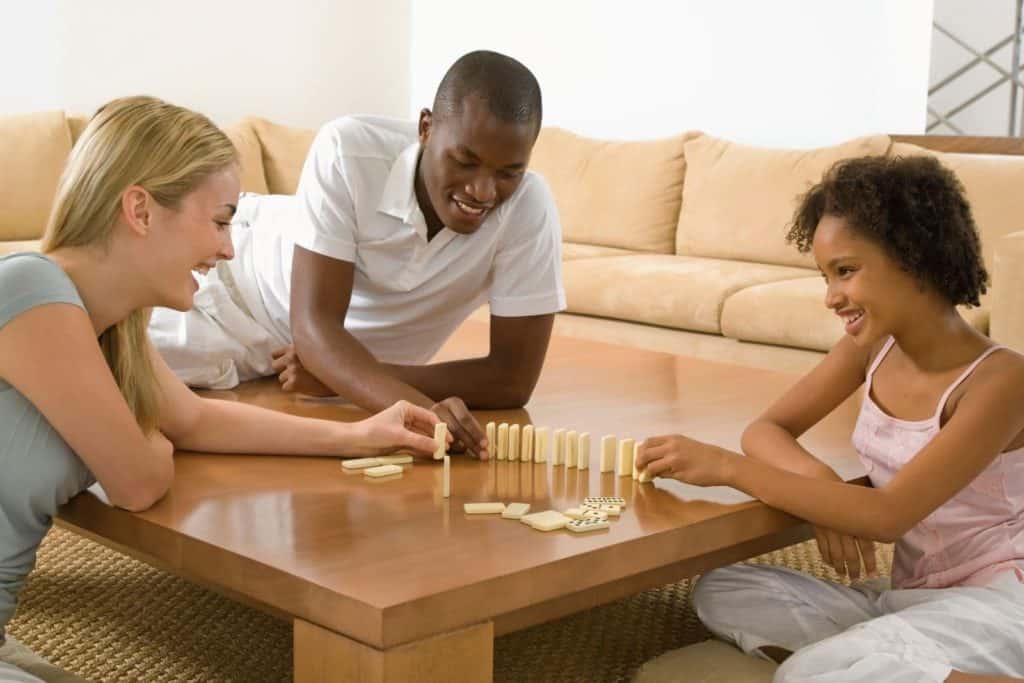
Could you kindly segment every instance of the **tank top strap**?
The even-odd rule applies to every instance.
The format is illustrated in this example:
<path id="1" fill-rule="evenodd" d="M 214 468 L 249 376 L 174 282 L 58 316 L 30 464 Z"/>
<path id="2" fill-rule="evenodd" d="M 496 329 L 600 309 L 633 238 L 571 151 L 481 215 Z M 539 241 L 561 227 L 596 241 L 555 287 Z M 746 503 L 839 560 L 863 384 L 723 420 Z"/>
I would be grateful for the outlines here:
<path id="1" fill-rule="evenodd" d="M 936 412 L 934 419 L 938 420 L 941 416 L 943 410 L 949 397 L 952 393 L 963 381 L 967 379 L 974 370 L 988 357 L 995 352 L 1006 347 L 1002 345 L 994 345 L 983 352 L 966 368 L 956 380 L 949 385 L 939 400 Z"/>
<path id="2" fill-rule="evenodd" d="M 890 336 L 872 362 L 866 374 L 866 384 L 870 386 L 873 376 L 873 375 L 882 361 L 890 351 L 895 342 L 895 337 Z"/>

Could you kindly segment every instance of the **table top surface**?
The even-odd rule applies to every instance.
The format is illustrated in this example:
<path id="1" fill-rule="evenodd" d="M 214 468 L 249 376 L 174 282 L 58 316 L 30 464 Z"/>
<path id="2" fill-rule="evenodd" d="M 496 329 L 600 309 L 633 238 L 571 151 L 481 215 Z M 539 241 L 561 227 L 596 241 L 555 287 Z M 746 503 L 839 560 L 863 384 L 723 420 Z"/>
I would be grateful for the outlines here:
<path id="1" fill-rule="evenodd" d="M 715 550 L 797 522 L 727 488 L 701 489 L 661 478 L 648 485 L 598 470 L 600 436 L 640 438 L 676 432 L 738 450 L 742 429 L 794 381 L 789 375 L 556 336 L 532 400 L 524 410 L 478 411 L 477 419 L 569 429 L 592 434 L 591 469 L 582 471 L 544 464 L 476 460 L 452 456 L 450 499 L 442 498 L 442 463 L 419 460 L 397 477 L 377 481 L 343 470 L 337 458 L 326 458 L 178 453 L 175 482 L 166 497 L 146 512 L 135 514 L 107 507 L 90 494 L 78 495 L 61 513 L 70 525 L 153 558 L 171 569 L 379 647 L 421 637 L 432 631 L 476 622 L 578 590 Z M 627 500 L 626 512 L 607 530 L 585 534 L 535 531 L 521 523 L 496 516 L 465 516 L 462 503 L 500 500 L 531 503 L 532 511 L 572 508 L 589 495 L 619 495 Z M 851 398 L 800 441 L 849 480 L 862 474 L 849 440 L 858 405 Z M 366 415 L 351 405 L 284 395 L 270 378 L 216 394 L 302 415 L 352 420 Z M 486 354 L 487 327 L 468 322 L 441 352 L 444 358 Z"/>

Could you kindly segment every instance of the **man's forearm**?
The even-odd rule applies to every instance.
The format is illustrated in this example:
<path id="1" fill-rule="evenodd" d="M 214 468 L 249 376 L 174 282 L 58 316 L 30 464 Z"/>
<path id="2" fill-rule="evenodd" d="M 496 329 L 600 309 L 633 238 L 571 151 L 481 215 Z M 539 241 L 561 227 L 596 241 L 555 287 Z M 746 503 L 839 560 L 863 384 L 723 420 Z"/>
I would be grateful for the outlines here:
<path id="1" fill-rule="evenodd" d="M 382 365 L 388 373 L 438 401 L 451 396 L 458 396 L 472 409 L 506 409 L 523 407 L 532 393 L 535 383 L 528 377 L 488 357 L 482 357 L 425 365 Z"/>
<path id="2" fill-rule="evenodd" d="M 350 333 L 339 326 L 335 325 L 327 329 L 308 334 L 295 334 L 295 349 L 304 367 L 335 393 L 372 412 L 381 411 L 400 399 L 428 408 L 435 402 L 431 397 L 396 376 L 383 364 L 379 363 L 365 347 Z"/>

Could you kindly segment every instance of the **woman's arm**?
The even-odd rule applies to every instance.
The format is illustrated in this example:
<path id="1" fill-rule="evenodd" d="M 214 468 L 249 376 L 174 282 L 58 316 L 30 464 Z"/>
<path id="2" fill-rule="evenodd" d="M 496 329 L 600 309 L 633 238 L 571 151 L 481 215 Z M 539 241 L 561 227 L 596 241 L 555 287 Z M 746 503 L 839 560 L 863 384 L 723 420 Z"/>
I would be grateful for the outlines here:
<path id="1" fill-rule="evenodd" d="M 407 448 L 423 456 L 434 451 L 433 426 L 438 420 L 434 413 L 402 401 L 374 417 L 353 423 L 299 417 L 242 403 L 198 397 L 178 379 L 154 349 L 151 353 L 162 391 L 160 427 L 177 449 L 229 453 L 253 453 L 344 456 L 363 456 Z"/>
<path id="2" fill-rule="evenodd" d="M 103 487 L 113 505 L 130 510 L 140 510 L 149 507 L 165 493 L 173 478 L 172 445 L 161 433 L 144 434 L 120 392 L 98 345 L 92 323 L 83 309 L 71 304 L 53 303 L 38 306 L 19 315 L 0 329 L 0 375 L 30 401 L 83 461 Z"/>

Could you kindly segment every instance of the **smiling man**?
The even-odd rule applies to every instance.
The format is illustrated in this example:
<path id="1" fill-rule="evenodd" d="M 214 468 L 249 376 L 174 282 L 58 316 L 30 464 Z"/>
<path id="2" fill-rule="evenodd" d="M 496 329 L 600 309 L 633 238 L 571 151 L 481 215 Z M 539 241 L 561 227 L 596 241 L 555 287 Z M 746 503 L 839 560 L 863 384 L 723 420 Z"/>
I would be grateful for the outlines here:
<path id="1" fill-rule="evenodd" d="M 468 408 L 512 408 L 527 403 L 543 365 L 554 314 L 566 305 L 560 272 L 560 225 L 552 196 L 542 179 L 526 169 L 541 123 L 541 92 L 535 77 L 518 61 L 493 52 L 477 51 L 459 58 L 441 81 L 432 108 L 421 110 L 418 124 L 371 117 L 343 117 L 322 127 L 309 152 L 295 197 L 242 196 L 237 217 L 252 227 L 235 233 L 236 260 L 221 265 L 205 279 L 194 310 L 184 315 L 158 309 L 150 326 L 152 337 L 174 370 L 194 386 L 228 387 L 240 380 L 277 373 L 284 389 L 315 395 L 340 395 L 370 410 L 379 410 L 402 398 L 431 408 L 448 424 L 457 443 L 485 458 L 490 447 Z M 488 356 L 443 363 L 427 364 L 458 325 L 484 301 L 490 304 L 490 347 Z"/>

